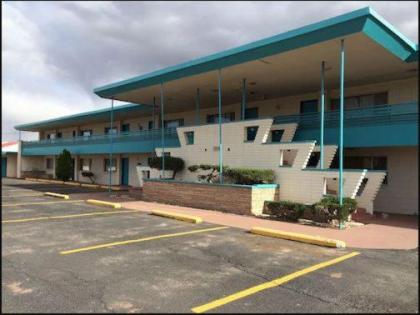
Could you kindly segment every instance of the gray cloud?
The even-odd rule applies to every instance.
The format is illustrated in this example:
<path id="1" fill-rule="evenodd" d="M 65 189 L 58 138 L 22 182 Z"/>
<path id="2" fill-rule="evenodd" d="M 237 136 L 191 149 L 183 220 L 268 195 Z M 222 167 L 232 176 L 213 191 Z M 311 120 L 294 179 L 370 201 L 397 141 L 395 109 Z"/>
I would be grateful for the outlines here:
<path id="1" fill-rule="evenodd" d="M 2 122 L 3 140 L 16 139 L 16 132 L 12 129 L 15 124 L 109 106 L 109 102 L 94 95 L 92 91 L 94 87 L 141 74 L 276 34 L 369 5 L 414 42 L 418 43 L 418 3 L 413 1 L 376 2 L 228 2 L 45 2 L 2 2 L 3 38 L 2 49 L 3 53 Z"/>

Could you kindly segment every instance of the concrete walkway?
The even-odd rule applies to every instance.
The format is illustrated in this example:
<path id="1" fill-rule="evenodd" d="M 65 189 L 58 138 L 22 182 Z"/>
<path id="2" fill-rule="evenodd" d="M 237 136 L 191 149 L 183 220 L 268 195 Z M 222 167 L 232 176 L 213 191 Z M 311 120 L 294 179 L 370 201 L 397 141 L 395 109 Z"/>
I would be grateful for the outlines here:
<path id="1" fill-rule="evenodd" d="M 291 223 L 240 215 L 231 214 L 222 212 L 148 202 L 140 201 L 120 201 L 124 208 L 139 210 L 146 212 L 153 210 L 159 210 L 170 211 L 183 214 L 195 215 L 203 218 L 204 221 L 212 223 L 240 228 L 247 230 L 256 226 L 320 236 L 345 241 L 348 247 L 356 248 L 379 249 L 413 249 L 418 247 L 418 216 L 401 216 L 394 218 L 391 216 L 386 219 L 379 217 L 372 217 L 366 225 L 358 227 L 353 227 L 342 230 L 320 227 L 308 226 L 296 223 Z"/>

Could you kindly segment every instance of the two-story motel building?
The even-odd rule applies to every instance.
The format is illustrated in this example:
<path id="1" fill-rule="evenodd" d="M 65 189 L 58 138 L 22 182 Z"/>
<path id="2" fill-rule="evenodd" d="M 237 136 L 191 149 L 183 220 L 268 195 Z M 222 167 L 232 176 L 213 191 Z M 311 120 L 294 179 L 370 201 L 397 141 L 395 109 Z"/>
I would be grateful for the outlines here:
<path id="1" fill-rule="evenodd" d="M 39 132 L 39 140 L 21 142 L 19 147 L 17 177 L 29 176 L 37 172 L 54 177 L 55 158 L 65 148 L 71 152 L 74 162 L 74 181 L 90 181 L 81 175 L 82 170 L 92 170 L 98 183 L 108 184 L 111 170 L 112 185 L 141 186 L 142 176 L 148 176 L 148 158 L 162 153 L 183 158 L 186 164 L 209 163 L 240 167 L 269 168 L 275 171 L 281 199 L 310 203 L 318 201 L 325 193 L 337 193 L 339 176 L 339 147 L 343 148 L 342 194 L 357 199 L 360 206 L 372 211 L 418 215 L 418 46 L 410 41 L 370 8 L 365 8 L 268 38 L 134 78 L 97 88 L 93 91 L 100 97 L 130 103 L 125 105 L 16 126 L 17 130 Z M 177 175 L 177 180 L 195 180 L 197 176 L 186 169 Z M 340 121 L 340 104 L 344 107 L 342 125 Z M 114 167 L 108 168 L 111 156 Z M 340 134 L 341 125 L 343 141 L 341 147 Z M 138 165 L 144 171 L 138 172 Z"/>

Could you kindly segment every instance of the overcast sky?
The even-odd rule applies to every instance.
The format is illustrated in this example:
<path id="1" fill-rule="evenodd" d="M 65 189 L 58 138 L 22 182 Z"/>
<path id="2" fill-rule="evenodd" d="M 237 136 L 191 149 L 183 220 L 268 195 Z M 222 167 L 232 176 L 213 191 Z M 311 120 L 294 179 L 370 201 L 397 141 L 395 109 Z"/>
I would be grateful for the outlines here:
<path id="1" fill-rule="evenodd" d="M 13 140 L 18 138 L 14 125 L 111 106 L 110 101 L 96 96 L 92 91 L 95 87 L 131 77 L 276 34 L 370 5 L 411 40 L 418 44 L 418 1 L 360 2 L 289 2 L 285 1 L 273 2 L 41 2 L 2 2 L 2 140 Z M 25 139 L 31 137 L 29 132 L 24 134 Z"/>

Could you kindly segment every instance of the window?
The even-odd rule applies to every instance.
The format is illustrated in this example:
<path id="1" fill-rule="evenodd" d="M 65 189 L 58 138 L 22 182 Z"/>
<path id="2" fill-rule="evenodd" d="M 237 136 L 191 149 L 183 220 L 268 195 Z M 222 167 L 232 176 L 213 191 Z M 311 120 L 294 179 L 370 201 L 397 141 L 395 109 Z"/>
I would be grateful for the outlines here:
<path id="1" fill-rule="evenodd" d="M 384 92 L 380 93 L 346 97 L 344 97 L 344 108 L 347 109 L 361 108 L 375 106 L 386 105 L 388 102 L 388 92 Z M 338 110 L 340 105 L 340 99 L 331 99 L 331 110 Z"/>
<path id="2" fill-rule="evenodd" d="M 222 115 L 222 122 L 228 122 L 235 121 L 235 112 L 227 112 L 223 114 Z M 206 122 L 210 124 L 213 123 L 218 123 L 219 116 L 217 115 L 219 114 L 211 114 L 206 116 Z"/>
<path id="3" fill-rule="evenodd" d="M 116 160 L 114 157 L 112 160 L 112 164 L 110 168 L 110 165 L 109 160 L 110 159 L 106 158 L 104 160 L 104 170 L 105 172 L 109 172 L 111 170 L 113 172 L 117 171 L 116 170 Z"/>
<path id="4" fill-rule="evenodd" d="M 253 141 L 255 140 L 258 129 L 258 126 L 249 126 L 251 127 L 246 127 L 246 141 Z"/>
<path id="5" fill-rule="evenodd" d="M 318 111 L 318 101 L 316 98 L 315 100 L 311 100 L 301 101 L 300 106 L 300 112 L 301 114 L 308 113 L 313 113 Z"/>
<path id="6" fill-rule="evenodd" d="M 46 169 L 50 170 L 53 169 L 53 159 L 51 158 L 47 158 L 46 161 Z"/>
<path id="7" fill-rule="evenodd" d="M 259 117 L 258 112 L 258 108 L 256 107 L 252 108 L 246 108 L 245 111 L 245 119 L 257 119 Z"/>
<path id="8" fill-rule="evenodd" d="M 149 121 L 148 124 L 148 128 L 149 130 L 154 129 L 154 122 L 153 121 Z"/>
<path id="9" fill-rule="evenodd" d="M 165 120 L 164 123 L 164 127 L 167 128 L 174 128 L 179 127 L 184 125 L 184 119 L 176 119 L 174 120 Z"/>
<path id="10" fill-rule="evenodd" d="M 76 130 L 73 130 L 72 133 L 72 137 L 75 138 L 76 136 Z"/>
<path id="11" fill-rule="evenodd" d="M 124 133 L 128 133 L 130 130 L 130 124 L 128 123 L 124 124 L 122 124 L 121 127 L 121 132 Z"/>
<path id="12" fill-rule="evenodd" d="M 271 130 L 271 142 L 280 142 L 283 134 L 284 132 L 284 130 L 282 129 L 280 130 Z"/>
<path id="13" fill-rule="evenodd" d="M 92 159 L 80 159 L 79 162 L 79 170 L 82 171 L 90 171 L 92 168 Z"/>
<path id="14" fill-rule="evenodd" d="M 55 133 L 51 133 L 50 135 L 49 133 L 49 139 L 55 139 L 56 138 L 56 134 Z"/>
<path id="15" fill-rule="evenodd" d="M 81 135 L 84 137 L 90 137 L 92 134 L 92 130 L 81 130 Z"/>
<path id="16" fill-rule="evenodd" d="M 50 134 L 47 134 L 46 137 L 47 139 L 51 139 L 51 138 Z"/>
<path id="17" fill-rule="evenodd" d="M 307 166 L 308 167 L 317 167 L 318 164 L 320 160 L 320 152 L 312 152 L 308 161 Z"/>
<path id="18" fill-rule="evenodd" d="M 105 127 L 104 132 L 106 135 L 109 134 L 117 134 L 117 129 L 118 128 L 114 127 L 112 129 L 109 127 Z"/>
<path id="19" fill-rule="evenodd" d="M 57 138 L 62 138 L 62 132 L 58 132 L 57 134 Z"/>
<path id="20" fill-rule="evenodd" d="M 192 131 L 188 131 L 190 132 L 185 132 L 186 143 L 187 145 L 191 145 L 194 144 L 194 132 Z"/>

